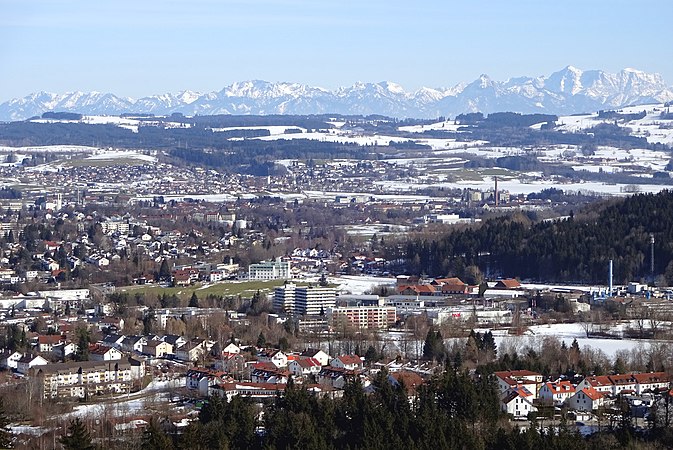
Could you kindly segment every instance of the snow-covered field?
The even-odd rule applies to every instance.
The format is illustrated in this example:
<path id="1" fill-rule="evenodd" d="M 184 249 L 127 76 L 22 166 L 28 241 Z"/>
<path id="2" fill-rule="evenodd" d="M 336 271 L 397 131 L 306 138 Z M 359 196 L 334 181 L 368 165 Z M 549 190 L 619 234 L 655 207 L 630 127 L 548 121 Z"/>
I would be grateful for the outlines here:
<path id="1" fill-rule="evenodd" d="M 337 285 L 337 291 L 341 293 L 347 293 L 355 295 L 360 295 L 370 291 L 375 287 L 383 285 L 391 287 L 395 285 L 397 279 L 389 277 L 357 276 L 345 276 L 333 277 L 328 278 L 328 283 Z"/>
<path id="2" fill-rule="evenodd" d="M 621 123 L 617 121 L 618 125 L 627 127 L 633 130 L 634 135 L 646 138 L 649 143 L 656 143 L 673 144 L 673 120 L 661 120 L 661 113 L 671 109 L 659 104 L 635 106 L 619 109 L 618 112 L 626 114 L 634 114 L 645 111 L 646 115 L 642 119 L 632 120 L 625 123 Z M 559 117 L 558 123 L 562 131 L 574 132 L 587 129 L 595 126 L 601 123 L 615 123 L 615 119 L 609 119 L 599 118 L 597 113 L 591 114 L 567 116 Z"/>

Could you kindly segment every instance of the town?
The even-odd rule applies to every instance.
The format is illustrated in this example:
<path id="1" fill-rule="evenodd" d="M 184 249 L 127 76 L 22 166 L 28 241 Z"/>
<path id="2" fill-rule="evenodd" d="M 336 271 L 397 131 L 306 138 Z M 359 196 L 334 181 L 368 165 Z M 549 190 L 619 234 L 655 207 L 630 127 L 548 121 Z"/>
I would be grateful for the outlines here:
<path id="1" fill-rule="evenodd" d="M 418 143 L 407 136 L 459 125 L 453 121 L 400 126 L 397 132 L 407 134 L 387 142 L 369 128 L 391 126 L 386 120 L 357 118 L 318 132 L 289 127 L 243 133 L 246 139 L 268 138 L 271 145 L 306 133 L 308 143 L 325 138 L 361 140 L 359 149 L 377 153 L 377 158 L 279 158 L 256 173 L 198 164 L 162 150 L 88 147 L 77 145 L 4 147 L 0 195 L 0 328 L 0 394 L 13 442 L 19 448 L 48 448 L 76 424 L 86 426 L 101 446 L 113 448 L 165 433 L 176 443 L 191 437 L 217 409 L 244 400 L 257 444 L 241 438 L 252 447 L 274 437 L 271 418 L 282 399 L 304 394 L 318 402 L 351 402 L 356 388 L 371 400 L 394 388 L 408 407 L 418 412 L 451 387 L 474 391 L 483 412 L 451 409 L 451 417 L 477 417 L 493 409 L 492 421 L 507 430 L 550 429 L 564 425 L 587 437 L 618 429 L 636 432 L 669 426 L 672 357 L 667 346 L 673 336 L 673 271 L 666 213 L 672 203 L 666 166 L 670 155 L 657 149 L 643 150 L 642 161 L 606 145 L 592 150 L 556 145 L 529 151 L 543 164 L 598 164 L 621 167 L 618 190 L 606 177 L 584 189 L 594 175 L 504 170 L 483 162 L 491 158 L 521 157 L 474 140 Z M 592 245 L 590 255 L 572 253 L 568 242 L 579 240 L 574 233 L 558 246 L 522 229 L 565 236 L 603 220 L 601 215 L 629 219 L 628 243 L 607 241 L 605 250 L 594 236 L 580 236 Z M 483 182 L 466 184 L 456 180 L 458 173 L 484 176 Z M 509 264 L 545 256 L 544 264 Z M 126 126 L 129 118 L 100 118 Z M 658 117 L 661 107 L 649 107 L 647 115 Z M 633 185 L 636 176 L 648 182 Z"/>

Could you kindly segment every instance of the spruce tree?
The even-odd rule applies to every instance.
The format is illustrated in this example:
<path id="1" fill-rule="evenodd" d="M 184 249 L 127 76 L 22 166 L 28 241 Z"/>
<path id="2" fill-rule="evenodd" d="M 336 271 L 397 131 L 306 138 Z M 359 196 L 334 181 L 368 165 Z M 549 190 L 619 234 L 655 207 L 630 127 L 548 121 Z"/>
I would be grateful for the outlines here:
<path id="1" fill-rule="evenodd" d="M 198 308 L 199 306 L 199 300 L 197 295 L 196 292 L 193 292 L 193 293 L 189 301 L 189 302 L 188 306 Z"/>
<path id="2" fill-rule="evenodd" d="M 96 448 L 92 442 L 92 438 L 87 428 L 79 418 L 75 418 L 74 420 L 71 420 L 67 430 L 67 434 L 61 437 L 59 441 L 63 446 L 64 450 L 93 450 Z"/>
<path id="3" fill-rule="evenodd" d="M 141 441 L 143 450 L 172 450 L 174 447 L 172 440 L 164 431 L 161 427 L 157 419 L 153 417 L 143 432 Z"/>

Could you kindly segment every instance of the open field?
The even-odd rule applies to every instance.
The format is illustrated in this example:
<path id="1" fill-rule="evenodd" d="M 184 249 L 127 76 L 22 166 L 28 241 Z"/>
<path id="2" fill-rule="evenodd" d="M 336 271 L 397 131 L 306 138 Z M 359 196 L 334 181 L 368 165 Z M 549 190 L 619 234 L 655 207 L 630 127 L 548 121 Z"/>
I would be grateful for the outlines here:
<path id="1" fill-rule="evenodd" d="M 189 299 L 195 291 L 198 297 L 206 297 L 207 295 L 228 296 L 251 296 L 259 290 L 262 293 L 270 293 L 274 288 L 283 284 L 285 280 L 279 280 L 259 281 L 255 280 L 253 281 L 227 281 L 210 284 L 204 284 L 198 283 L 192 286 L 180 287 L 163 287 L 156 284 L 137 286 L 129 286 L 118 289 L 122 292 L 128 292 L 132 294 L 141 293 L 146 296 L 175 295 L 183 299 Z"/>

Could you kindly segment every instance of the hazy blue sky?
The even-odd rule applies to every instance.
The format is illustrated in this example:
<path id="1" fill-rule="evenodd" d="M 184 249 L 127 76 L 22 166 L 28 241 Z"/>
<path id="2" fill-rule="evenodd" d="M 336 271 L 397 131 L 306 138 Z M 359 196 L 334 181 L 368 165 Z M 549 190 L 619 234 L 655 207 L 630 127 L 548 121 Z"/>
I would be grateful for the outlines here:
<path id="1" fill-rule="evenodd" d="M 524 75 L 547 75 L 570 64 L 583 69 L 602 69 L 613 72 L 628 66 L 662 74 L 669 85 L 673 84 L 673 39 L 671 35 L 673 0 L 531 0 L 453 1 L 339 0 L 238 1 L 220 0 L 0 0 L 0 102 L 40 90 L 55 92 L 96 90 L 134 97 L 189 89 L 203 92 L 219 90 L 232 82 L 253 79 L 307 83 L 331 89 L 361 81 L 396 81 L 409 90 L 423 86 L 448 88 L 462 81 L 472 81 L 483 72 L 498 80 Z"/>

